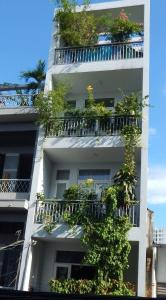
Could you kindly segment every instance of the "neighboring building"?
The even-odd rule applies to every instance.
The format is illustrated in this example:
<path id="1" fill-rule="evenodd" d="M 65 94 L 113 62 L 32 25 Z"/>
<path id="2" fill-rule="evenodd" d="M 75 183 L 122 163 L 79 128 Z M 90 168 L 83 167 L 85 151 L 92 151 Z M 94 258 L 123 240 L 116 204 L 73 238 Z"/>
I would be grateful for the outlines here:
<path id="1" fill-rule="evenodd" d="M 35 138 L 36 130 L 34 123 L 34 114 L 25 112 L 26 108 L 21 107 L 16 115 L 10 108 L 0 110 L 3 117 L 1 119 L 3 123 L 0 130 L 6 134 L 3 144 L 6 150 L 2 149 L 1 165 L 4 165 L 1 177 L 10 185 L 14 186 L 14 190 L 6 196 L 6 192 L 2 194 L 3 214 L 4 222 L 10 218 L 13 222 L 20 220 L 23 229 L 26 221 L 25 237 L 19 272 L 18 289 L 25 290 L 48 291 L 48 280 L 52 278 L 61 278 L 79 277 L 80 271 L 84 272 L 85 276 L 90 276 L 91 271 L 89 267 L 80 265 L 83 249 L 80 242 L 81 230 L 79 225 L 74 233 L 62 222 L 58 224 L 50 235 L 43 228 L 44 214 L 49 214 L 55 218 L 63 215 L 63 202 L 54 199 L 62 199 L 64 190 L 72 184 L 90 177 L 96 181 L 96 191 L 99 191 L 102 186 L 109 183 L 123 162 L 123 144 L 119 135 L 118 126 L 114 123 L 109 135 L 107 128 L 103 128 L 98 139 L 97 125 L 90 128 L 91 131 L 83 130 L 79 132 L 79 136 L 75 129 L 75 120 L 68 120 L 59 136 L 45 136 L 41 128 L 38 136 L 37 143 Z M 49 67 L 46 80 L 46 91 L 52 90 L 58 80 L 66 80 L 71 86 L 70 100 L 77 107 L 84 107 L 86 98 L 86 88 L 89 84 L 93 85 L 95 98 L 106 101 L 112 99 L 112 107 L 120 98 L 122 89 L 124 93 L 141 92 L 143 98 L 149 94 L 149 0 L 123 0 L 89 5 L 89 10 L 97 15 L 101 12 L 109 11 L 115 16 L 123 7 L 133 20 L 144 24 L 144 41 L 132 43 L 112 45 L 97 45 L 100 55 L 93 56 L 89 47 L 67 49 L 61 48 L 60 41 L 55 39 L 56 25 L 52 40 L 49 59 Z M 132 206 L 128 212 L 133 226 L 128 235 L 132 248 L 129 258 L 129 269 L 125 275 L 125 280 L 135 283 L 138 296 L 144 296 L 146 280 L 146 214 L 147 184 L 148 111 L 146 107 L 143 111 L 142 126 L 142 132 L 140 144 L 136 151 L 137 172 L 140 179 L 137 188 L 137 196 L 140 201 L 138 205 Z M 38 202 L 36 196 L 37 192 L 44 192 L 48 200 L 43 203 Z M 18 192 L 19 179 L 28 180 L 27 189 L 21 187 Z M 27 168 L 33 160 L 33 176 L 29 177 L 32 170 Z M 114 48 L 114 55 L 108 55 L 108 47 Z M 4 158 L 3 153 L 7 153 L 8 163 Z M 18 168 L 18 161 L 19 157 L 23 157 Z M 18 178 L 15 185 L 11 179 Z M 27 208 L 28 208 L 27 223 L 26 220 Z M 126 56 L 126 49 L 130 51 Z"/>
<path id="2" fill-rule="evenodd" d="M 34 122 L 36 118 L 36 114 L 31 106 L 31 101 L 29 96 L 7 95 L 1 94 L 0 97 L 0 286 L 5 287 L 16 288 L 17 286 L 21 257 L 27 213 L 31 196 L 31 184 L 33 180 L 33 169 L 36 147 L 37 128 Z"/>
<path id="3" fill-rule="evenodd" d="M 158 229 L 155 229 L 153 232 L 153 239 L 155 244 L 160 245 L 166 245 L 166 228 L 162 228 Z"/>
<path id="4" fill-rule="evenodd" d="M 157 296 L 166 296 L 166 228 L 162 228 L 158 229 L 155 229 L 153 233 L 154 246 L 153 244 L 153 246 L 155 254 L 155 260 L 153 269 L 154 277 L 154 283 L 156 288 L 156 292 Z"/>
<path id="5" fill-rule="evenodd" d="M 146 224 L 147 240 L 146 260 L 146 296 L 151 297 L 152 295 L 153 275 L 153 272 L 152 272 L 154 260 L 153 262 L 153 220 L 154 212 L 149 209 L 147 209 L 147 220 Z"/>

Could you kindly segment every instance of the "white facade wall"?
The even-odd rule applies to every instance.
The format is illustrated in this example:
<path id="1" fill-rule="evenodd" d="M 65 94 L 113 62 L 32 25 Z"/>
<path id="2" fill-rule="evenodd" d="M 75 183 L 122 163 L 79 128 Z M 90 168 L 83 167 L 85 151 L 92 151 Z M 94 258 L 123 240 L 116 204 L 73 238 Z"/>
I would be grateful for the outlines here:
<path id="1" fill-rule="evenodd" d="M 48 290 L 48 280 L 54 275 L 54 269 L 55 253 L 57 249 L 80 250 L 79 238 L 81 233 L 80 227 L 74 236 L 65 225 L 58 225 L 53 234 L 49 235 L 43 231 L 43 226 L 40 224 L 34 224 L 36 193 L 44 191 L 47 198 L 55 197 L 56 193 L 56 171 L 59 169 L 70 169 L 70 176 L 69 185 L 77 182 L 78 174 L 78 169 L 90 169 L 92 168 L 111 169 L 111 178 L 115 174 L 123 160 L 123 145 L 122 140 L 118 137 L 86 137 L 46 138 L 45 141 L 41 137 L 38 143 L 38 150 L 36 155 L 32 189 L 30 200 L 30 208 L 28 214 L 24 248 L 19 281 L 19 288 L 27 290 L 29 287 L 43 291 Z M 113 9 L 113 13 L 117 13 L 117 9 L 126 8 L 137 21 L 144 21 L 144 58 L 120 60 L 115 61 L 83 63 L 67 65 L 53 65 L 54 55 L 54 47 L 60 47 L 60 41 L 54 40 L 54 35 L 50 51 L 49 66 L 46 79 L 45 92 L 52 90 L 56 83 L 59 79 L 66 80 L 70 83 L 72 87 L 70 95 L 70 99 L 77 101 L 76 107 L 83 107 L 85 99 L 87 98 L 86 89 L 87 84 L 92 84 L 94 88 L 94 96 L 97 98 L 115 98 L 115 104 L 120 98 L 120 93 L 118 88 L 120 88 L 126 93 L 137 92 L 141 90 L 143 97 L 149 95 L 149 0 L 125 0 L 121 1 L 113 1 L 106 3 L 100 3 L 91 5 L 89 10 L 100 11 L 109 10 Z M 140 143 L 136 153 L 138 176 L 140 175 L 140 181 L 137 188 L 138 195 L 140 199 L 140 223 L 139 227 L 132 228 L 129 233 L 129 240 L 136 242 L 133 246 L 133 251 L 131 255 L 132 272 L 127 276 L 134 277 L 137 282 L 137 294 L 144 297 L 145 291 L 146 240 L 146 226 L 147 172 L 148 130 L 148 110 L 146 107 L 143 112 L 142 134 Z M 36 240 L 38 245 L 32 245 L 31 240 Z M 34 272 L 35 264 L 35 260 L 37 264 L 37 273 Z M 29 246 L 29 254 L 27 250 L 27 243 Z M 25 272 L 27 265 L 28 267 L 27 272 Z"/>
<path id="2" fill-rule="evenodd" d="M 157 268 L 156 272 L 157 282 L 162 283 L 166 283 L 166 247 L 162 246 L 164 247 L 160 246 L 162 247 L 157 247 L 157 260 L 156 265 L 157 263 Z"/>

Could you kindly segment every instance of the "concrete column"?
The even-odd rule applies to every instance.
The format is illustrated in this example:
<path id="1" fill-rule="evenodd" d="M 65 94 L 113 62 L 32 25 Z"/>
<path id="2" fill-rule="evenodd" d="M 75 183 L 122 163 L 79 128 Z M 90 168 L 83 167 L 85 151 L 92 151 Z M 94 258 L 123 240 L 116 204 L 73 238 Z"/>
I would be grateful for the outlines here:
<path id="1" fill-rule="evenodd" d="M 157 290 L 156 275 L 156 264 L 157 248 L 155 247 L 153 247 L 152 263 L 152 298 L 156 298 Z"/>
<path id="2" fill-rule="evenodd" d="M 27 257 L 26 262 L 25 268 L 24 277 L 22 288 L 25 291 L 29 291 L 30 275 L 31 271 L 32 257 L 32 248 L 31 243 L 28 247 Z"/>
<path id="3" fill-rule="evenodd" d="M 20 269 L 18 284 L 17 289 L 22 290 L 28 290 L 29 286 L 30 275 L 31 271 L 32 257 L 31 243 L 32 243 L 31 239 L 34 229 L 34 222 L 36 203 L 36 196 L 37 192 L 41 192 L 37 188 L 40 187 L 40 182 L 41 178 L 40 174 L 41 170 L 41 164 L 43 164 L 43 160 L 42 149 L 44 138 L 44 133 L 42 128 L 38 131 L 38 135 L 36 145 L 36 150 L 34 162 L 33 171 L 31 190 L 29 202 L 29 206 L 27 220 L 25 232 L 25 237 L 23 249 L 22 254 Z"/>
<path id="4" fill-rule="evenodd" d="M 146 246 L 144 239 L 142 242 L 142 239 L 139 243 L 139 247 L 138 262 L 138 275 L 137 292 L 137 296 L 144 297 L 145 295 L 146 276 Z"/>
<path id="5" fill-rule="evenodd" d="M 148 109 L 147 107 L 143 109 L 142 120 L 142 126 L 141 149 L 141 165 L 140 188 L 140 236 L 139 247 L 138 270 L 138 277 L 137 296 L 145 296 L 146 276 L 146 249 L 147 245 L 146 236 L 146 227 L 147 197 L 147 181 L 148 159 Z M 149 95 L 149 35 L 150 27 L 149 29 L 150 11 L 150 2 L 151 1 L 147 0 L 144 5 L 144 55 L 143 62 L 144 60 L 143 70 L 143 78 L 142 97 Z"/>

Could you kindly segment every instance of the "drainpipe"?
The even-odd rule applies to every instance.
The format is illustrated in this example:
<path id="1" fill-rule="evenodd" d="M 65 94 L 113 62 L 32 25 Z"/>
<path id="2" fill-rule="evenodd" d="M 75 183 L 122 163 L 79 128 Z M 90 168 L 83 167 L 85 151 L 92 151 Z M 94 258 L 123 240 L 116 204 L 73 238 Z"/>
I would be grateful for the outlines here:
<path id="1" fill-rule="evenodd" d="M 156 292 L 157 294 L 156 288 L 157 290 L 156 277 L 156 260 L 157 252 L 157 248 L 155 245 L 152 249 L 152 298 L 156 298 Z"/>

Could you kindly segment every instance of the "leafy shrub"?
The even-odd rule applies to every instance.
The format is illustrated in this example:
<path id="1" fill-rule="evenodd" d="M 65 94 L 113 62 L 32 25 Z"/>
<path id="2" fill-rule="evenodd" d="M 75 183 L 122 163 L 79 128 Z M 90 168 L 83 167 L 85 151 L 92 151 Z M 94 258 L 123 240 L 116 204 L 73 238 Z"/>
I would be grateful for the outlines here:
<path id="1" fill-rule="evenodd" d="M 61 281 L 53 279 L 49 281 L 49 284 L 51 292 L 53 292 L 65 294 L 86 294 L 107 295 L 121 295 L 126 296 L 124 295 L 132 296 L 135 294 L 133 285 L 129 283 L 125 283 L 119 282 L 115 280 L 103 281 L 105 280 L 98 281 L 100 280 L 85 280 L 87 279 L 81 280 L 69 279 Z"/>
<path id="2" fill-rule="evenodd" d="M 142 24 L 129 20 L 129 18 L 125 12 L 123 8 L 120 12 L 119 16 L 113 19 L 110 28 L 111 40 L 114 42 L 124 42 L 128 40 L 131 34 L 132 34 L 136 33 L 141 34 L 142 30 Z"/>

